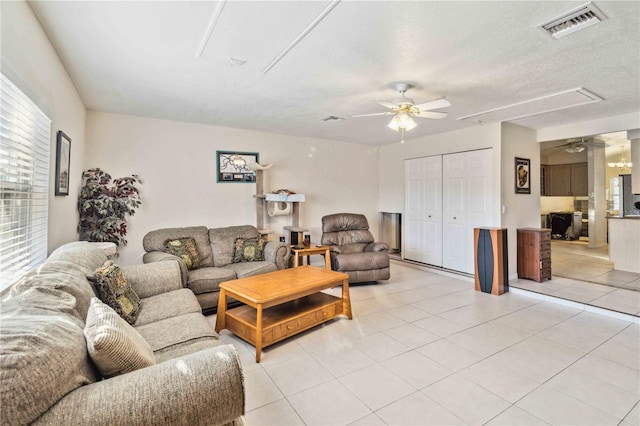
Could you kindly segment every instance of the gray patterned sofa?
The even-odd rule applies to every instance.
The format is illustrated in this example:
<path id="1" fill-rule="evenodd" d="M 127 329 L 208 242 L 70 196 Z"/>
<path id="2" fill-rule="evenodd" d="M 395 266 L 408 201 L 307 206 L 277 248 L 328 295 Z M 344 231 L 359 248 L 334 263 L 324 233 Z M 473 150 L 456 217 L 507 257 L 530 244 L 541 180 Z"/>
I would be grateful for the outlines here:
<path id="1" fill-rule="evenodd" d="M 94 307 L 101 304 L 87 278 L 108 259 L 105 253 L 90 243 L 73 243 L 56 249 L 42 266 L 29 273 L 2 297 L 0 316 L 0 424 L 105 425 L 143 424 L 150 425 L 164 424 L 183 425 L 243 424 L 240 416 L 244 413 L 244 387 L 242 369 L 235 349 L 230 345 L 222 344 L 204 316 L 193 293 L 182 286 L 179 267 L 174 261 L 120 268 L 140 299 L 141 305 L 137 319 L 132 327 L 125 323 L 136 337 L 134 344 L 149 347 L 155 361 L 148 366 L 108 377 L 101 375 L 101 363 L 96 361 L 92 340 L 87 335 L 87 329 L 95 320 Z M 109 327 L 122 320 L 108 307 L 117 318 L 107 317 Z M 97 332 L 107 334 L 104 322 Z M 121 338 L 119 330 L 108 338 Z M 126 352 L 117 346 L 117 356 Z M 125 357 L 118 362 L 129 362 Z"/>
<path id="2" fill-rule="evenodd" d="M 287 268 L 291 254 L 289 246 L 283 243 L 269 241 L 264 247 L 264 261 L 244 261 L 234 263 L 237 239 L 256 239 L 260 236 L 257 228 L 250 225 L 242 225 L 209 229 L 204 226 L 159 229 L 147 233 L 143 239 L 143 246 L 146 253 L 143 257 L 143 262 L 147 263 L 171 260 L 180 264 L 184 286 L 192 290 L 199 302 L 204 312 L 210 312 L 218 306 L 219 285 L 221 282 L 265 273 Z M 187 238 L 194 239 L 199 257 L 199 267 L 190 270 L 181 258 L 173 254 L 167 253 L 167 242 Z"/>

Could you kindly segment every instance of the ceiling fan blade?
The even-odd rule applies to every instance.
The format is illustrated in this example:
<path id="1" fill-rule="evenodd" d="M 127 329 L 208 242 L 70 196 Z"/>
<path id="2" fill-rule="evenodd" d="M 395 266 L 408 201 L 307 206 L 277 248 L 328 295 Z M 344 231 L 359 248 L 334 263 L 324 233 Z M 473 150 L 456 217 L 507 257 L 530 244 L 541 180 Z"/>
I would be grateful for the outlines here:
<path id="1" fill-rule="evenodd" d="M 450 100 L 443 98 L 439 99 L 437 99 L 432 101 L 416 105 L 414 105 L 414 108 L 416 108 L 420 110 L 429 110 L 447 107 L 451 106 Z"/>
<path id="2" fill-rule="evenodd" d="M 595 147 L 604 148 L 609 146 L 609 145 L 603 142 L 579 142 L 581 143 L 577 143 L 577 145 L 591 146 Z"/>
<path id="3" fill-rule="evenodd" d="M 380 113 L 363 114 L 350 116 L 353 117 L 360 117 L 375 116 L 388 115 L 392 115 L 395 113 L 391 112 L 382 112 Z"/>
<path id="4" fill-rule="evenodd" d="M 422 111 L 418 114 L 415 114 L 416 117 L 434 119 L 441 119 L 446 117 L 449 115 L 446 113 L 440 112 L 426 111 Z"/>
<path id="5" fill-rule="evenodd" d="M 389 101 L 383 100 L 376 100 L 377 103 L 387 108 L 393 109 L 397 108 L 397 105 Z"/>

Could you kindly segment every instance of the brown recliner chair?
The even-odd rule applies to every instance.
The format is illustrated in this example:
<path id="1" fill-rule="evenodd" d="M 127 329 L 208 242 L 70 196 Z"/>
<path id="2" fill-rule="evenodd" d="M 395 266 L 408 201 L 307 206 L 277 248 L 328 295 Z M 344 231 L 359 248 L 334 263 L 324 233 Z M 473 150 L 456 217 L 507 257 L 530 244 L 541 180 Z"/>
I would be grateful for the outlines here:
<path id="1" fill-rule="evenodd" d="M 374 238 L 369 229 L 368 221 L 364 215 L 348 213 L 339 213 L 322 217 L 322 233 L 321 243 L 330 248 L 332 270 L 348 273 L 350 283 L 369 282 L 380 280 L 386 280 L 390 278 L 389 256 L 388 251 L 389 247 L 386 243 L 374 242 Z"/>

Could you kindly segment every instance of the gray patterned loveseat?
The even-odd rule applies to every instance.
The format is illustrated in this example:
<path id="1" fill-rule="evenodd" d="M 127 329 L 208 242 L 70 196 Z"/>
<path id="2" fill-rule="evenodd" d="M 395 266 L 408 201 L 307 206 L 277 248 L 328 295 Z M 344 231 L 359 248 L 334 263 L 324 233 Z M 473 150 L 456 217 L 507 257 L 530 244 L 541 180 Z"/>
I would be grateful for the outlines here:
<path id="1" fill-rule="evenodd" d="M 222 344 L 204 316 L 193 293 L 182 286 L 179 267 L 175 262 L 124 267 L 120 270 L 141 301 L 133 327 L 118 315 L 116 311 L 99 300 L 88 277 L 95 278 L 94 271 L 104 266 L 108 256 L 90 243 L 73 243 L 56 249 L 43 265 L 28 274 L 3 297 L 0 309 L 0 424 L 105 425 L 145 424 L 206 425 L 233 423 L 241 424 L 244 410 L 244 387 L 242 370 L 234 346 Z"/>
<path id="2" fill-rule="evenodd" d="M 261 246 L 262 255 L 249 259 L 238 255 L 241 251 L 240 243 L 257 242 L 260 236 L 257 228 L 250 225 L 243 225 L 209 229 L 204 226 L 159 229 L 147 233 L 143 239 L 144 255 L 143 262 L 147 263 L 171 260 L 180 264 L 184 286 L 192 290 L 205 313 L 218 307 L 219 283 L 226 281 L 265 273 L 287 268 L 291 254 L 289 246 L 283 243 L 270 241 Z M 190 245 L 195 246 L 190 254 L 181 257 L 168 251 L 171 242 L 189 240 Z M 188 258 L 198 258 L 194 262 Z"/>

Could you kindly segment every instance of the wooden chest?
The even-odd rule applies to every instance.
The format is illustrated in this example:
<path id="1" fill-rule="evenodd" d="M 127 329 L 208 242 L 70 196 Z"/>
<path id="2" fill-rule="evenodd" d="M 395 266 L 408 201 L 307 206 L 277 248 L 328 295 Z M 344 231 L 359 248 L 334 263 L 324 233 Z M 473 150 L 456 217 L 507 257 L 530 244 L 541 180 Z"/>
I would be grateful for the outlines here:
<path id="1" fill-rule="evenodd" d="M 544 279 L 551 279 L 551 229 L 525 228 L 521 228 L 517 230 L 517 268 L 518 278 L 531 279 L 540 282 Z"/>

